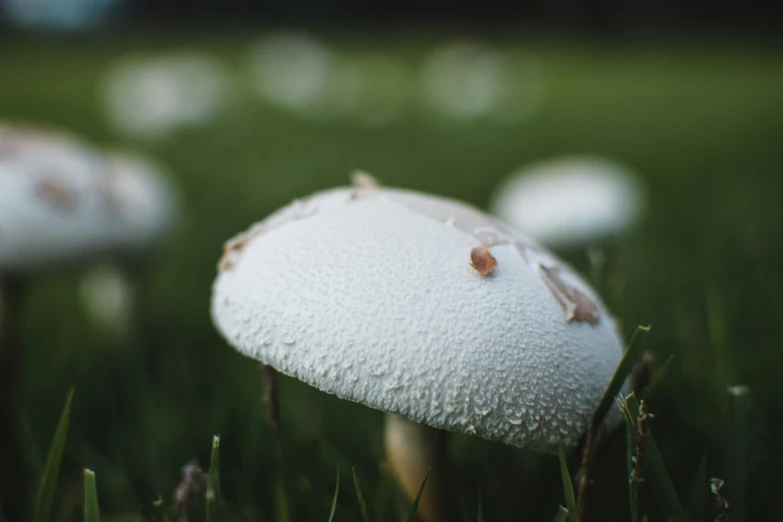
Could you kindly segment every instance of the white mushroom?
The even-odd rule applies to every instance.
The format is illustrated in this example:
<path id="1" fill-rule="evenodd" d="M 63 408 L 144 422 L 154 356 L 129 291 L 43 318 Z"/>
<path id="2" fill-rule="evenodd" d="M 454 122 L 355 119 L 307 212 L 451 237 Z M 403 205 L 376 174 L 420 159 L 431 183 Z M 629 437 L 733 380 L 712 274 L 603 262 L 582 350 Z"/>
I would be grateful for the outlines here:
<path id="1" fill-rule="evenodd" d="M 106 158 L 75 138 L 58 133 L 11 125 L 0 125 L 0 288 L 3 316 L 0 320 L 0 380 L 6 385 L 20 375 L 21 353 L 18 344 L 13 342 L 18 321 L 8 317 L 18 317 L 23 284 L 35 273 L 67 266 L 91 264 L 99 260 L 135 257 L 161 237 L 171 224 L 174 207 L 171 190 L 148 165 L 135 158 L 111 156 Z M 7 421 L 6 412 L 0 407 L 0 424 Z M 6 389 L 2 392 L 15 393 L 19 390 Z"/>
<path id="2" fill-rule="evenodd" d="M 573 157 L 536 164 L 513 173 L 496 189 L 490 207 L 495 214 L 520 228 L 539 241 L 551 247 L 584 246 L 592 242 L 622 234 L 632 226 L 640 215 L 643 208 L 642 190 L 636 176 L 625 167 L 605 159 L 589 157 Z"/>
<path id="3" fill-rule="evenodd" d="M 512 445 L 552 453 L 560 445 L 575 446 L 622 356 L 623 346 L 613 321 L 596 294 L 571 269 L 517 230 L 461 202 L 405 190 L 367 186 L 331 189 L 296 202 L 276 212 L 227 244 L 213 290 L 212 313 L 215 324 L 229 343 L 243 353 L 329 393 L 436 428 L 467 433 Z M 391 461 L 403 458 L 390 454 Z"/>
<path id="4" fill-rule="evenodd" d="M 329 95 L 338 59 L 335 53 L 311 37 L 297 33 L 276 33 L 267 36 L 256 44 L 250 54 L 249 67 L 252 81 L 261 97 L 272 105 L 307 116 L 324 116 L 332 112 L 328 106 L 330 102 Z"/>
<path id="5" fill-rule="evenodd" d="M 0 273 L 30 273 L 48 267 L 59 267 L 67 263 L 78 263 L 116 254 L 132 254 L 144 248 L 170 226 L 173 210 L 173 202 L 170 190 L 147 164 L 141 165 L 138 159 L 108 157 L 108 160 L 82 145 L 69 149 L 69 140 L 59 141 L 51 134 L 36 134 L 23 130 L 16 134 L 6 128 L 0 132 Z M 24 143 L 30 139 L 42 143 Z"/>
<path id="6" fill-rule="evenodd" d="M 149 58 L 141 57 L 122 57 L 105 72 L 104 93 L 106 115 L 111 125 L 121 133 L 147 139 L 161 139 L 181 129 L 205 124 L 213 120 L 229 103 L 231 87 L 228 76 L 220 62 L 213 58 L 193 52 L 181 52 Z"/>
<path id="7" fill-rule="evenodd" d="M 34 28 L 50 30 L 81 30 L 94 28 L 102 23 L 114 13 L 121 1 L 117 0 L 4 0 L 0 5 L 0 19 L 4 18 L 16 25 L 26 28 Z"/>
<path id="8" fill-rule="evenodd" d="M 542 81 L 534 60 L 528 55 L 519 53 L 511 54 L 498 51 L 470 42 L 456 42 L 433 49 L 423 64 L 419 75 L 425 103 L 438 114 L 457 119 L 487 118 L 507 123 L 515 123 L 534 113 L 540 104 L 542 89 Z"/>
<path id="9" fill-rule="evenodd" d="M 128 335 L 131 322 L 134 297 L 134 286 L 123 270 L 112 264 L 104 264 L 91 269 L 81 277 L 79 288 L 82 306 L 89 319 L 112 337 L 118 339 L 124 338 Z"/>

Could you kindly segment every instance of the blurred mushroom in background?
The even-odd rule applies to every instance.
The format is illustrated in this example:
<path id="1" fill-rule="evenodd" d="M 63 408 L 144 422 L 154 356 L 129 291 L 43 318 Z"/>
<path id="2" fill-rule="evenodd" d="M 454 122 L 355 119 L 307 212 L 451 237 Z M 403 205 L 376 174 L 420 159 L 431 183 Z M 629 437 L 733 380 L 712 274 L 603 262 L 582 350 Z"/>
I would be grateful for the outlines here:
<path id="1" fill-rule="evenodd" d="M 131 167 L 136 161 L 104 156 L 73 136 L 53 131 L 17 125 L 0 125 L 0 295 L 1 308 L 0 329 L 0 462 L 4 469 L 21 469 L 13 461 L 17 446 L 14 428 L 23 388 L 24 363 L 22 340 L 19 335 L 25 287 L 37 276 L 58 270 L 85 267 L 104 261 L 133 263 L 170 228 L 175 209 L 173 193 L 168 184 L 148 170 Z M 27 501 L 22 494 L 18 501 L 22 504 Z"/>
<path id="2" fill-rule="evenodd" d="M 645 205 L 643 189 L 637 175 L 627 167 L 605 158 L 576 156 L 560 158 L 527 166 L 517 170 L 497 186 L 491 199 L 490 208 L 494 214 L 518 227 L 537 240 L 552 248 L 582 248 L 601 241 L 621 236 L 629 231 L 641 216 Z"/>
<path id="3" fill-rule="evenodd" d="M 534 60 L 527 54 L 509 54 L 469 42 L 456 42 L 433 49 L 423 63 L 420 73 L 420 86 L 425 104 L 434 112 L 453 119 L 474 119 L 483 118 L 506 123 L 513 123 L 522 120 L 535 112 L 541 103 L 542 81 Z"/>
<path id="4" fill-rule="evenodd" d="M 337 53 L 318 41 L 304 34 L 280 32 L 268 35 L 257 42 L 250 51 L 248 65 L 251 79 L 259 96 L 267 103 L 284 110 L 293 112 L 301 116 L 319 118 L 333 117 L 334 109 L 331 105 L 330 92 L 339 58 Z"/>
<path id="5" fill-rule="evenodd" d="M 3 0 L 0 4 L 0 19 L 5 18 L 15 25 L 28 29 L 38 29 L 60 31 L 72 31 L 96 28 L 116 12 L 124 0 Z"/>
<path id="6" fill-rule="evenodd" d="M 212 57 L 193 51 L 183 51 L 153 57 L 131 56 L 118 59 L 104 74 L 103 94 L 106 114 L 110 124 L 118 133 L 148 140 L 162 139 L 182 129 L 203 126 L 216 119 L 229 104 L 232 90 L 230 76 L 221 63 Z"/>
<path id="7" fill-rule="evenodd" d="M 624 350 L 615 322 L 593 290 L 565 264 L 514 228 L 464 203 L 408 190 L 385 188 L 367 182 L 364 174 L 361 184 L 319 192 L 281 209 L 226 243 L 213 289 L 211 310 L 215 326 L 235 349 L 321 390 L 390 414 L 386 425 L 385 444 L 390 467 L 407 497 L 412 501 L 429 467 L 431 471 L 420 505 L 420 517 L 428 522 L 453 520 L 441 455 L 443 429 L 548 453 L 576 445 L 613 374 Z M 617 414 L 606 427 L 616 425 L 620 418 Z"/>

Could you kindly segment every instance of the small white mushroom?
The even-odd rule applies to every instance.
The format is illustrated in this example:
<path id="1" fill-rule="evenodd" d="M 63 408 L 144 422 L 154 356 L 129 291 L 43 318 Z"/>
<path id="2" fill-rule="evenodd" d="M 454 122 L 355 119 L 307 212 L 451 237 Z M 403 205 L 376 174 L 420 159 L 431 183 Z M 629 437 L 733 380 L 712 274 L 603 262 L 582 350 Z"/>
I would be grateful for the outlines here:
<path id="1" fill-rule="evenodd" d="M 36 274 L 66 267 L 83 266 L 107 259 L 128 261 L 142 253 L 170 227 L 173 211 L 171 190 L 146 162 L 128 157 L 104 156 L 74 137 L 65 134 L 15 125 L 0 124 L 0 462 L 9 464 L 9 469 L 20 469 L 14 464 L 20 445 L 14 425 L 24 369 L 23 350 L 18 339 L 25 285 Z M 25 499 L 24 480 L 20 480 L 19 498 Z"/>
<path id="2" fill-rule="evenodd" d="M 574 157 L 539 163 L 519 170 L 508 177 L 495 191 L 490 207 L 495 214 L 520 228 L 541 242 L 552 247 L 585 246 L 593 242 L 620 235 L 628 230 L 639 218 L 644 204 L 641 187 L 636 177 L 628 168 L 605 159 L 589 157 Z"/>
<path id="3" fill-rule="evenodd" d="M 475 43 L 465 42 L 456 42 L 433 49 L 421 67 L 420 79 L 422 92 L 426 105 L 439 114 L 456 119 L 468 119 L 485 118 L 507 123 L 515 123 L 533 114 L 540 104 L 542 89 L 542 80 L 535 62 L 529 55 L 517 53 L 513 54 L 497 51 Z"/>
<path id="4" fill-rule="evenodd" d="M 267 36 L 258 42 L 251 51 L 249 62 L 250 75 L 257 91 L 265 101 L 273 105 L 309 117 L 326 115 L 332 112 L 329 96 L 338 59 L 335 53 L 313 38 L 299 33 L 276 33 Z"/>
<path id="5" fill-rule="evenodd" d="M 0 129 L 0 263 L 0 273 L 31 273 L 47 267 L 58 267 L 70 263 L 80 264 L 102 257 L 135 253 L 145 248 L 171 225 L 174 207 L 171 190 L 147 163 L 135 158 L 110 156 L 106 158 L 82 144 L 70 149 L 71 138 L 59 139 L 51 133 L 36 134 L 24 129 L 15 134 L 7 128 Z M 40 139 L 40 143 L 25 142 Z"/>
<path id="6" fill-rule="evenodd" d="M 91 29 L 101 24 L 117 10 L 121 0 L 5 0 L 0 3 L 0 19 L 5 19 L 14 24 L 26 28 L 33 28 L 49 30 L 66 30 L 70 31 Z"/>
<path id="7" fill-rule="evenodd" d="M 130 156 L 104 156 L 77 139 L 68 135 L 20 126 L 0 125 L 0 291 L 10 286 L 17 286 L 37 273 L 72 266 L 85 266 L 99 261 L 136 258 L 171 227 L 174 208 L 172 191 L 148 163 Z M 16 313 L 6 294 L 3 314 Z M 3 318 L 0 322 L 5 330 L 16 327 Z M 0 352 L 17 350 L 15 346 L 0 346 Z M 0 367 L 0 373 L 19 371 L 13 368 Z M 21 361 L 21 355 L 14 355 L 12 360 Z"/>
<path id="8" fill-rule="evenodd" d="M 111 125 L 120 133 L 146 139 L 160 139 L 184 128 L 203 125 L 215 119 L 228 104 L 231 90 L 228 74 L 220 62 L 213 58 L 193 52 L 183 52 L 153 57 L 123 57 L 116 62 L 105 72 L 104 91 L 106 115 Z"/>
<path id="9" fill-rule="evenodd" d="M 552 453 L 560 445 L 575 446 L 622 356 L 623 346 L 613 320 L 596 294 L 569 267 L 514 228 L 463 203 L 411 191 L 381 187 L 349 187 L 324 191 L 285 207 L 249 229 L 227 250 L 213 289 L 212 314 L 217 328 L 234 348 L 326 392 L 432 427 L 470 434 L 516 446 Z M 402 484 L 421 483 L 421 468 L 393 465 Z M 493 259 L 491 270 L 483 270 L 472 254 L 478 247 L 484 260 Z M 390 460 L 399 463 L 407 459 L 389 442 Z"/>
<path id="10" fill-rule="evenodd" d="M 134 297 L 134 288 L 126 274 L 115 266 L 110 264 L 104 264 L 91 269 L 80 279 L 80 296 L 83 307 L 89 319 L 114 338 L 122 338 L 128 335 L 131 320 Z"/>

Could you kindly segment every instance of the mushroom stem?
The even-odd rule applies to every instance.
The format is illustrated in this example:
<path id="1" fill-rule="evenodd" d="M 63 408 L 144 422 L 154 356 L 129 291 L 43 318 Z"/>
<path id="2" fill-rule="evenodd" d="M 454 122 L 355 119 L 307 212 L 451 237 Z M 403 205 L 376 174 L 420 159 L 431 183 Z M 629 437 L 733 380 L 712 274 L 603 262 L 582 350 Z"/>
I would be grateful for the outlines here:
<path id="1" fill-rule="evenodd" d="M 446 461 L 444 440 L 446 432 L 434 429 L 423 424 L 415 423 L 396 415 L 387 413 L 384 438 L 386 454 L 391 472 L 405 496 L 410 502 L 414 501 L 426 475 L 427 483 L 421 496 L 418 508 L 419 519 L 425 522 L 442 522 L 449 519 L 444 494 L 443 482 L 445 477 L 444 466 Z"/>
<path id="2" fill-rule="evenodd" d="M 21 397 L 23 365 L 22 348 L 19 337 L 19 328 L 22 315 L 23 281 L 17 278 L 0 275 L 0 469 L 5 471 L 0 478 L 0 491 L 9 493 L 0 497 L 0 504 L 9 520 L 19 520 L 23 518 L 26 501 L 26 480 L 16 428 L 17 412 Z"/>
<path id="3" fill-rule="evenodd" d="M 272 366 L 262 363 L 260 366 L 262 375 L 265 382 L 265 392 L 264 401 L 267 407 L 267 415 L 270 423 L 276 430 L 279 426 L 279 396 L 277 374 L 276 370 Z"/>
<path id="4" fill-rule="evenodd" d="M 6 276 L 0 276 L 0 400 L 4 403 L 13 403 L 18 400 L 18 396 L 22 381 L 23 356 L 18 333 L 22 314 L 22 301 L 24 290 L 24 285 L 22 279 Z"/>
<path id="5" fill-rule="evenodd" d="M 577 522 L 585 520 L 587 507 L 588 489 L 590 483 L 592 462 L 594 454 L 596 442 L 596 431 L 592 421 L 588 425 L 586 432 L 580 467 L 578 483 L 577 506 Z"/>

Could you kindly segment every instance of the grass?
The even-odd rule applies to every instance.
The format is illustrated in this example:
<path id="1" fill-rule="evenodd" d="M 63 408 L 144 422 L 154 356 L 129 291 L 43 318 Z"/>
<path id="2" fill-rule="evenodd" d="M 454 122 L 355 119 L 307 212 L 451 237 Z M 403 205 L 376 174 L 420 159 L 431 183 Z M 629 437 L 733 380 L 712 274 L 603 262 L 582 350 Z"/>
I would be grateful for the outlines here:
<path id="1" fill-rule="evenodd" d="M 138 291 L 138 319 L 130 339 L 121 343 L 97 331 L 77 305 L 78 285 L 72 274 L 46 276 L 34 282 L 23 327 L 28 370 L 24 407 L 33 447 L 48 448 L 66 391 L 75 384 L 70 430 L 51 492 L 55 504 L 82 498 L 82 468 L 95 470 L 102 518 L 137 514 L 163 521 L 152 505 L 159 498 L 168 503 L 182 466 L 195 457 L 204 466 L 211 458 L 210 437 L 220 432 L 220 473 L 226 520 L 277 520 L 276 484 L 284 484 L 293 520 L 327 520 L 336 494 L 335 468 L 361 470 L 361 490 L 374 522 L 391 521 L 398 493 L 383 469 L 381 414 L 316 391 L 285 377 L 280 377 L 281 425 L 285 427 L 285 470 L 278 470 L 276 432 L 266 423 L 262 384 L 255 364 L 233 353 L 213 330 L 208 311 L 210 287 L 224 240 L 293 198 L 347 181 L 350 171 L 362 167 L 388 184 L 434 192 L 485 205 L 496 182 L 519 165 L 563 153 L 598 153 L 637 166 L 648 188 L 649 213 L 633 234 L 605 248 L 606 264 L 601 280 L 602 294 L 628 337 L 634 324 L 656 325 L 645 345 L 661 364 L 676 356 L 645 402 L 651 413 L 655 442 L 677 498 L 687 501 L 703 454 L 707 453 L 706 476 L 726 478 L 725 495 L 732 491 L 731 469 L 739 469 L 745 484 L 746 520 L 783 520 L 779 499 L 783 408 L 780 390 L 783 289 L 783 211 L 779 196 L 783 191 L 783 121 L 775 108 L 783 106 L 782 50 L 711 42 L 633 41 L 622 43 L 499 38 L 496 45 L 536 56 L 546 86 L 541 110 L 517 125 L 449 122 L 417 108 L 393 126 L 369 130 L 347 122 L 319 123 L 292 116 L 256 101 L 241 71 L 249 40 L 248 36 L 171 34 L 84 40 L 3 40 L 0 44 L 0 117 L 63 125 L 98 143 L 144 149 L 168 167 L 181 190 L 186 209 L 179 230 L 148 265 Z M 115 56 L 182 47 L 205 49 L 234 70 L 238 91 L 233 105 L 215 123 L 150 144 L 125 139 L 110 130 L 98 99 L 102 73 Z M 457 435 L 450 446 L 452 498 L 464 500 L 465 519 L 481 510 L 483 520 L 553 520 L 563 495 L 557 459 Z M 590 505 L 594 520 L 629 520 L 623 433 L 608 439 L 593 465 Z M 367 50 L 390 52 L 414 67 L 440 38 L 430 35 L 404 38 L 324 36 L 351 54 Z M 753 392 L 742 406 L 745 433 L 727 431 L 726 386 L 748 384 Z M 335 520 L 363 521 L 356 488 L 341 488 Z M 644 486 L 640 513 L 658 517 L 658 502 Z M 591 268 L 585 251 L 563 253 L 583 273 Z M 744 459 L 728 455 L 734 436 L 742 438 Z"/>

